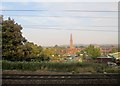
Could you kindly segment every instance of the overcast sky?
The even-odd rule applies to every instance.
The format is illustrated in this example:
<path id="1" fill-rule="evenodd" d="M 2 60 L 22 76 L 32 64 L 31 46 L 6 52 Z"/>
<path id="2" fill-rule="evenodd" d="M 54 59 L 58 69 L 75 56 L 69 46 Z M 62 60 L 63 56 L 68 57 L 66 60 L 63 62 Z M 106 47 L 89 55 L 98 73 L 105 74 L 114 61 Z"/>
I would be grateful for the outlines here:
<path id="1" fill-rule="evenodd" d="M 5 19 L 10 16 L 13 19 L 18 23 L 22 25 L 23 29 L 22 31 L 24 36 L 28 41 L 33 42 L 39 45 L 45 46 L 49 46 L 60 45 L 69 44 L 70 36 L 71 32 L 73 36 L 73 40 L 74 44 L 117 44 L 118 42 L 118 11 L 118 3 L 116 2 L 36 2 L 38 3 L 32 2 L 3 2 L 1 7 L 0 8 L 1 9 L 3 10 L 2 13 L 4 15 L 4 19 Z"/>

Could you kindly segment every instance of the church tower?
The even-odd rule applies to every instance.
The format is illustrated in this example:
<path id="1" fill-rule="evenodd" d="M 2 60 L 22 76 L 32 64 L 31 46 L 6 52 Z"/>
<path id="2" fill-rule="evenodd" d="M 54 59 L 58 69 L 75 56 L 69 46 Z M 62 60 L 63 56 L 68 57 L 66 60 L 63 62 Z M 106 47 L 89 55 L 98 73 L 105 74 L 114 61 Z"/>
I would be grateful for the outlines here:
<path id="1" fill-rule="evenodd" d="M 70 49 L 74 48 L 73 45 L 72 33 L 71 35 L 70 33 Z"/>

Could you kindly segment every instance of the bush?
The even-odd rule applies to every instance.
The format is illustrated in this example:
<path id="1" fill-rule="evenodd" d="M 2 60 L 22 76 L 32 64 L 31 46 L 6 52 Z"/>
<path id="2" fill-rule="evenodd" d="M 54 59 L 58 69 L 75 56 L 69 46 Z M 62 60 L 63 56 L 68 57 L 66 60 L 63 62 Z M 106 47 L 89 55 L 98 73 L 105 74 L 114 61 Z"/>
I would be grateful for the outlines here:
<path id="1" fill-rule="evenodd" d="M 89 62 L 82 62 L 84 63 L 78 62 L 62 62 L 64 63 L 58 62 L 44 62 L 32 61 L 28 62 L 24 61 L 22 62 L 18 61 L 14 62 L 3 60 L 2 63 L 2 69 L 5 70 L 26 70 L 30 71 L 43 70 L 51 71 L 60 72 L 64 72 L 79 73 L 89 73 L 87 72 L 92 73 L 105 73 L 103 72 L 112 73 L 120 73 L 120 68 L 118 67 L 119 68 L 107 66 L 106 64 L 97 63 Z"/>
<path id="2" fill-rule="evenodd" d="M 120 67 L 119 66 L 117 67 L 109 67 L 105 69 L 105 72 L 110 73 L 120 73 Z"/>

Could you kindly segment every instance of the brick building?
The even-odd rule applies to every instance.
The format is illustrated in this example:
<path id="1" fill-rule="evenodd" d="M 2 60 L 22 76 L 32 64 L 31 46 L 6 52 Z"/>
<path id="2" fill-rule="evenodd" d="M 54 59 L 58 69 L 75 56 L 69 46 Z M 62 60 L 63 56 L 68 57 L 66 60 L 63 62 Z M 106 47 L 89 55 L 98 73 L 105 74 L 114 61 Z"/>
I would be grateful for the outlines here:
<path id="1" fill-rule="evenodd" d="M 118 49 L 118 47 L 116 46 L 101 46 L 100 49 L 100 51 L 102 55 L 106 55 L 112 52 L 113 49 Z"/>

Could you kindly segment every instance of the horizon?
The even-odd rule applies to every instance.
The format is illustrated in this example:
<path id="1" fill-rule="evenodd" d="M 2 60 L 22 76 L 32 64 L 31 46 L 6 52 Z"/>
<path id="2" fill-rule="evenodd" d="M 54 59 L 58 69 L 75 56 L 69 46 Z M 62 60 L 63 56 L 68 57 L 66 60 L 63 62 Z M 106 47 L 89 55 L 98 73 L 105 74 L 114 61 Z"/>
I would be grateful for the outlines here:
<path id="1" fill-rule="evenodd" d="M 118 46 L 118 44 L 73 44 L 74 47 L 83 46 L 93 45 L 104 46 Z M 56 46 L 56 45 L 61 47 L 69 47 L 70 45 L 69 44 L 57 45 L 58 44 L 49 46 L 41 46 L 44 47 L 52 47 Z M 40 45 L 39 44 L 39 46 L 40 46 Z"/>

